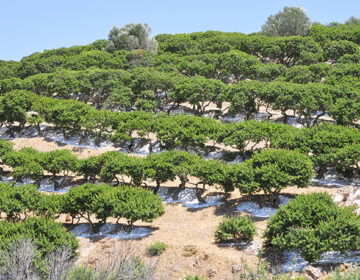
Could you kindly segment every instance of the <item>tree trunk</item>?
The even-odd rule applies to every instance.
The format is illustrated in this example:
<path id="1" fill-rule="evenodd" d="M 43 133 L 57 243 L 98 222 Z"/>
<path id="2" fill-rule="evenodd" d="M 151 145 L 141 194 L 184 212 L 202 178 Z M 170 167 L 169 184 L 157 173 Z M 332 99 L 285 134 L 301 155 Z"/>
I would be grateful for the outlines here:
<path id="1" fill-rule="evenodd" d="M 207 202 L 206 201 L 202 196 L 202 190 L 200 189 L 198 189 L 197 185 L 196 187 L 196 196 L 199 202 L 199 203 L 203 204 Z"/>
<path id="2" fill-rule="evenodd" d="M 175 201 L 179 199 L 179 195 L 181 191 L 183 191 L 186 187 L 187 178 L 182 176 L 180 176 L 180 180 L 181 182 L 178 188 L 174 191 L 173 196 L 173 200 Z"/>
<path id="3" fill-rule="evenodd" d="M 158 181 L 156 181 L 156 187 L 155 187 L 153 192 L 155 193 L 153 194 L 157 194 L 160 188 L 160 182 Z"/>

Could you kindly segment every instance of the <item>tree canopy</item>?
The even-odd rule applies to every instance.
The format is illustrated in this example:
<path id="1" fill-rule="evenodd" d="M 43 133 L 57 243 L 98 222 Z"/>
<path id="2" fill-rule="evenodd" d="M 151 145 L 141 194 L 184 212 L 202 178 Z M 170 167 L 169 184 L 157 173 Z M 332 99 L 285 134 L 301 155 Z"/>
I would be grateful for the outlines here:
<path id="1" fill-rule="evenodd" d="M 300 35 L 302 36 L 307 35 L 310 30 L 311 24 L 311 20 L 307 15 L 304 9 L 300 7 L 284 7 L 282 11 L 280 11 L 276 14 L 269 16 L 265 23 L 262 27 L 262 34 L 269 36 L 291 36 Z"/>

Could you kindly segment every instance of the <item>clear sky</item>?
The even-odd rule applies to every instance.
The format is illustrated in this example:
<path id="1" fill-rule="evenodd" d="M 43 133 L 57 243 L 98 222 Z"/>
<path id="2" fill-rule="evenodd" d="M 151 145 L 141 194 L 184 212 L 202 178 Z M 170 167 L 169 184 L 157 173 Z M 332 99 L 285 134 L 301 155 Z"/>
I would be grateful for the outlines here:
<path id="1" fill-rule="evenodd" d="M 0 39 L 0 59 L 7 60 L 19 60 L 23 57 L 37 51 L 62 47 L 88 44 L 98 39 L 106 39 L 109 31 L 114 25 L 123 26 L 129 23 L 135 23 L 139 22 L 148 23 L 152 29 L 152 35 L 167 33 L 171 34 L 213 30 L 250 33 L 259 31 L 269 15 L 276 13 L 285 6 L 299 6 L 304 8 L 312 20 L 327 23 L 335 21 L 343 22 L 351 16 L 360 17 L 360 0 L 297 0 L 193 0 L 130 0 L 126 1 L 120 0 L 0 0 Z"/>

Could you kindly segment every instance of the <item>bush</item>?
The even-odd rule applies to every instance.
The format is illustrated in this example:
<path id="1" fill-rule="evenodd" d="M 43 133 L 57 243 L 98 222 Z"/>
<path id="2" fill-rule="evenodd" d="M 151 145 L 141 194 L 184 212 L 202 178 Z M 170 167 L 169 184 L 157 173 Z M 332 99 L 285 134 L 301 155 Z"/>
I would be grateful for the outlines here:
<path id="1" fill-rule="evenodd" d="M 26 279 L 37 280 L 49 279 L 56 280 L 65 280 L 68 271 L 73 265 L 74 261 L 70 251 L 66 248 L 59 248 L 44 257 L 40 257 L 33 241 L 26 239 L 20 239 L 18 240 L 14 239 L 9 242 L 9 246 L 5 249 L 0 250 L 0 256 L 2 260 L 0 264 L 0 275 L 4 277 L 3 279 L 14 280 Z"/>
<path id="2" fill-rule="evenodd" d="M 3 260 L 0 263 L 0 274 L 4 279 L 11 280 L 21 280 L 25 279 L 38 280 L 50 279 L 53 280 L 144 280 L 155 280 L 156 265 L 148 264 L 142 261 L 137 255 L 132 248 L 126 245 L 122 244 L 121 248 L 117 248 L 111 253 L 110 258 L 103 259 L 94 266 L 74 266 L 74 260 L 71 256 L 70 251 L 65 248 L 60 248 L 40 258 L 35 243 L 28 239 L 12 240 L 6 250 L 0 250 L 0 256 Z"/>
<path id="3" fill-rule="evenodd" d="M 114 248 L 114 252 L 111 253 L 110 258 L 104 259 L 96 264 L 95 266 L 90 266 L 74 267 L 65 280 L 113 280 L 113 279 L 120 280 L 154 280 L 158 278 L 155 276 L 156 270 L 156 265 L 145 263 L 131 247 L 122 244 L 122 248 Z"/>
<path id="4" fill-rule="evenodd" d="M 276 273 L 268 263 L 260 259 L 255 269 L 250 267 L 246 261 L 246 260 L 242 259 L 241 262 L 241 271 L 235 274 L 234 280 L 235 279 L 244 280 L 252 280 L 256 279 L 267 280 L 304 280 L 308 279 L 303 276 L 299 276 L 295 278 L 294 277 L 293 275 L 289 274 L 279 274 L 275 275 Z"/>
<path id="5" fill-rule="evenodd" d="M 251 194 L 262 191 L 266 194 L 273 193 L 277 193 L 287 186 L 296 185 L 299 187 L 307 187 L 313 175 L 313 165 L 308 155 L 295 151 L 283 150 L 279 149 L 277 150 L 264 150 L 256 154 L 249 160 L 239 166 L 233 178 L 234 183 L 239 189 L 241 193 Z"/>
<path id="6" fill-rule="evenodd" d="M 154 243 L 148 247 L 147 248 L 147 253 L 152 256 L 157 256 L 161 254 L 167 247 L 167 245 L 163 242 L 156 242 Z"/>
<path id="7" fill-rule="evenodd" d="M 341 208 L 334 202 L 329 194 L 323 193 L 312 193 L 314 194 L 301 195 L 278 210 L 275 215 L 270 218 L 264 236 L 266 239 L 266 245 L 280 252 L 287 250 L 295 250 L 299 251 L 302 257 L 309 262 L 314 262 L 320 259 L 322 253 L 326 251 L 339 251 L 346 254 L 349 250 L 360 250 L 360 217 L 355 214 L 352 207 Z"/>
<path id="8" fill-rule="evenodd" d="M 0 221 L 0 248 L 4 250 L 9 247 L 9 245 L 13 240 L 26 239 L 30 239 L 34 241 L 35 247 L 40 256 L 44 256 L 60 248 L 68 248 L 72 257 L 76 257 L 77 255 L 76 251 L 79 246 L 78 242 L 73 234 L 67 232 L 67 230 L 58 223 L 52 220 L 45 218 L 30 218 L 23 222 L 18 222 L 16 223 L 4 221 Z"/>
<path id="9" fill-rule="evenodd" d="M 119 219 L 122 218 L 126 218 L 130 226 L 135 222 L 139 220 L 146 222 L 152 222 L 156 218 L 160 216 L 164 213 L 164 208 L 161 200 L 158 195 L 156 195 L 152 192 L 139 188 L 135 188 L 123 187 L 125 188 L 115 189 L 112 195 L 112 200 L 109 196 L 109 198 L 112 202 L 114 206 L 111 213 L 112 216 Z"/>
<path id="10" fill-rule="evenodd" d="M 110 186 L 102 185 L 85 184 L 75 188 L 71 188 L 64 196 L 63 200 L 64 202 L 63 207 L 63 211 L 70 214 L 73 219 L 78 219 L 83 218 L 87 220 L 90 224 L 90 225 L 93 230 L 93 225 L 90 216 L 96 212 L 94 201 L 96 200 L 96 198 L 106 192 L 109 187 Z"/>
<path id="11" fill-rule="evenodd" d="M 8 220 L 13 219 L 19 220 L 23 218 L 26 219 L 28 216 L 29 212 L 35 211 L 39 202 L 41 199 L 41 194 L 34 185 L 27 185 L 13 186 L 9 184 L 0 183 L 0 212 L 6 213 Z"/>
<path id="12" fill-rule="evenodd" d="M 248 241 L 252 240 L 256 232 L 255 226 L 253 222 L 250 218 L 246 216 L 240 217 L 233 216 L 225 219 L 219 224 L 217 229 L 215 232 L 215 241 L 218 242 L 242 241 Z"/>

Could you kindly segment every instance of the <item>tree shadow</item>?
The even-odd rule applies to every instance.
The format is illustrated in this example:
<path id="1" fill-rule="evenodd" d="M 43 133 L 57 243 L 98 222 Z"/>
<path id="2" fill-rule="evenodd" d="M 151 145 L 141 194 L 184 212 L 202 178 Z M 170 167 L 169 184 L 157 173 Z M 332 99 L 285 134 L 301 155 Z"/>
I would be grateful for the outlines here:
<path id="1" fill-rule="evenodd" d="M 78 236 L 75 232 L 74 235 L 78 238 L 87 238 L 91 242 L 97 242 L 104 239 L 125 240 L 140 240 L 147 237 L 152 236 L 153 232 L 159 229 L 159 227 L 147 226 L 130 226 L 125 224 L 103 223 L 93 223 L 94 229 L 92 234 L 90 231 L 90 227 L 88 223 L 81 223 L 73 224 L 63 223 L 63 225 L 69 232 L 73 232 L 77 227 L 82 228 L 82 232 L 80 232 Z M 111 225 L 111 230 L 105 233 L 101 233 L 101 228 L 105 225 Z"/>

